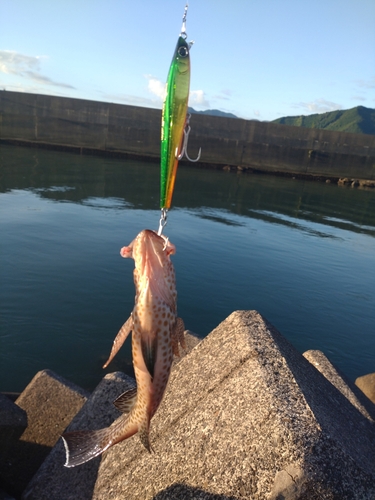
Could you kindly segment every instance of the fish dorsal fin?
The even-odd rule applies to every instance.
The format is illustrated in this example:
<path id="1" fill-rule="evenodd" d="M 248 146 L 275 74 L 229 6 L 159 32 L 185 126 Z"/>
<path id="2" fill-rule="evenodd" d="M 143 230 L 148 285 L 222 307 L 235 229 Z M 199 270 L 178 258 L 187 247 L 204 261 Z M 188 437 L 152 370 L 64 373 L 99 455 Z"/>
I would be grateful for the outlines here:
<path id="1" fill-rule="evenodd" d="M 121 394 L 113 403 L 116 408 L 123 413 L 129 413 L 134 405 L 136 401 L 137 393 L 137 388 L 135 387 Z"/>

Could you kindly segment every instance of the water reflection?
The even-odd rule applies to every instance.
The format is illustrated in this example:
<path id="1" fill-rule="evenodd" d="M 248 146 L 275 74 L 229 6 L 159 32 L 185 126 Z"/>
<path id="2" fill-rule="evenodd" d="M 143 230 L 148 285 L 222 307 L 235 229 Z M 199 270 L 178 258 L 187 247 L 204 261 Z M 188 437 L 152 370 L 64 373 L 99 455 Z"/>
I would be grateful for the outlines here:
<path id="1" fill-rule="evenodd" d="M 201 208 L 203 209 L 189 212 L 200 218 L 223 224 L 229 226 L 245 226 L 244 222 L 237 221 L 232 218 L 231 219 L 229 214 L 221 210 L 216 210 Z"/>
<path id="2" fill-rule="evenodd" d="M 173 202 L 175 208 L 197 209 L 201 217 L 215 217 L 224 224 L 233 224 L 231 217 L 213 215 L 213 210 L 244 216 L 259 217 L 280 224 L 297 224 L 297 219 L 375 236 L 375 192 L 341 187 L 334 185 L 265 176 L 198 169 L 180 166 Z M 42 197 L 56 201 L 66 201 L 117 209 L 158 209 L 159 179 L 159 164 L 151 163 L 117 160 L 53 152 L 3 146 L 1 150 L 1 165 L 0 192 L 16 189 L 33 189 Z M 327 237 L 323 231 L 322 237 Z"/>
<path id="3" fill-rule="evenodd" d="M 305 219 L 305 223 L 299 219 L 292 218 L 287 216 L 270 212 L 262 211 L 250 211 L 252 218 L 262 220 L 271 223 L 284 225 L 291 228 L 316 236 L 323 238 L 339 238 L 333 234 L 328 232 L 324 232 L 316 228 L 316 224 L 308 223 L 309 219 Z"/>

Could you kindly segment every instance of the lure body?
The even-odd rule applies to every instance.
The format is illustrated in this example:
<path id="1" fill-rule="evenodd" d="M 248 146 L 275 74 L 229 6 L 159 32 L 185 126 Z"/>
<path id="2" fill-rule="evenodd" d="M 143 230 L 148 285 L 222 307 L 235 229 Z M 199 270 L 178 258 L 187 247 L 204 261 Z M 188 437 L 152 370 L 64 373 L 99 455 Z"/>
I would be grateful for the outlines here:
<path id="1" fill-rule="evenodd" d="M 190 82 L 190 67 L 189 44 L 187 43 L 183 32 L 179 37 L 170 67 L 167 80 L 166 89 L 166 96 L 164 102 L 162 115 L 161 138 L 161 179 L 160 208 L 165 209 L 170 209 L 172 198 L 178 164 L 178 155 L 180 154 L 184 135 L 184 130 L 187 112 Z"/>

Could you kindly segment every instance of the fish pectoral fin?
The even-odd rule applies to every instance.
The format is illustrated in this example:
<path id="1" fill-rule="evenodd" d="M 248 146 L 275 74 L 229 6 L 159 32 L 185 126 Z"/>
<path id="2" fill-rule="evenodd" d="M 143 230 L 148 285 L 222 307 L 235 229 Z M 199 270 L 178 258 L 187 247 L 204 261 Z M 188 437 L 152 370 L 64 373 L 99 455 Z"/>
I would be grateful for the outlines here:
<path id="1" fill-rule="evenodd" d="M 123 413 L 129 413 L 134 405 L 136 401 L 137 395 L 137 387 L 135 387 L 121 394 L 113 403 L 116 408 Z"/>
<path id="2" fill-rule="evenodd" d="M 66 461 L 64 465 L 67 467 L 74 467 L 82 464 L 96 457 L 105 451 L 111 444 L 109 427 L 100 430 L 90 431 L 80 431 L 68 432 L 62 435 L 63 440 L 66 452 Z"/>
<path id="3" fill-rule="evenodd" d="M 154 377 L 154 369 L 156 361 L 157 347 L 157 338 L 156 336 L 153 338 L 145 338 L 147 339 L 141 338 L 141 346 L 143 358 L 148 371 L 152 378 Z"/>
<path id="4" fill-rule="evenodd" d="M 105 364 L 104 363 L 103 368 L 106 368 L 113 359 L 119 350 L 122 346 L 133 327 L 133 321 L 132 314 L 121 328 L 118 333 L 114 340 L 111 352 L 109 357 Z"/>
<path id="5" fill-rule="evenodd" d="M 178 356 L 179 358 L 180 354 L 179 349 L 179 344 L 185 351 L 186 349 L 186 345 L 184 333 L 185 329 L 183 320 L 182 319 L 178 317 L 176 320 L 175 324 L 172 331 L 172 347 L 174 355 Z"/>

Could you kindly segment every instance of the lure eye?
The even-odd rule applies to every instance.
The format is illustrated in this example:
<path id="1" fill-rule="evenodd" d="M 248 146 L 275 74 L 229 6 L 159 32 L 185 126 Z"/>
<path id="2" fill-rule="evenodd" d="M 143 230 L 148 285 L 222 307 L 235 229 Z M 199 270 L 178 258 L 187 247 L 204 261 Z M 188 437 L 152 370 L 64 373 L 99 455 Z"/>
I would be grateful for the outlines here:
<path id="1" fill-rule="evenodd" d="M 183 46 L 179 48 L 178 51 L 179 56 L 181 56 L 183 58 L 187 57 L 188 53 L 188 51 L 186 47 Z"/>

